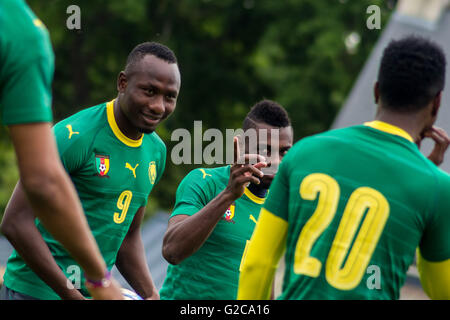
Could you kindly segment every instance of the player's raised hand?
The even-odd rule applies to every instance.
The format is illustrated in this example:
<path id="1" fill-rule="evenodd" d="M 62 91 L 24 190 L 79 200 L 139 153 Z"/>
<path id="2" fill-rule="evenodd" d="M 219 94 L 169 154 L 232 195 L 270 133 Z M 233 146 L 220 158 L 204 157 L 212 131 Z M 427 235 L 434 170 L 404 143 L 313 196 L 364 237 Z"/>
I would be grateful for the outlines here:
<path id="1" fill-rule="evenodd" d="M 239 141 L 237 137 L 234 137 L 234 162 L 230 170 L 230 176 L 228 185 L 226 191 L 230 193 L 234 199 L 238 199 L 243 195 L 245 188 L 251 183 L 260 184 L 260 178 L 264 176 L 263 172 L 260 169 L 267 166 L 266 160 L 263 156 L 256 154 L 247 154 L 241 155 L 239 147 Z"/>
<path id="2" fill-rule="evenodd" d="M 431 138 L 435 143 L 434 147 L 428 158 L 430 160 L 438 166 L 442 163 L 444 159 L 444 155 L 450 143 L 450 139 L 445 130 L 434 125 L 431 129 L 425 132 L 425 137 Z"/>

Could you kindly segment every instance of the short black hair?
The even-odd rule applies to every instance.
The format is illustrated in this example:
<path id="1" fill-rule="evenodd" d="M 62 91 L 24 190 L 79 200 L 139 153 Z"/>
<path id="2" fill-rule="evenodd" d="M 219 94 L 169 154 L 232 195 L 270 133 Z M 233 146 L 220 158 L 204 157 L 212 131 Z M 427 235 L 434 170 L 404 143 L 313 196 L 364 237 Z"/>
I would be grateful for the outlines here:
<path id="1" fill-rule="evenodd" d="M 276 102 L 270 100 L 264 99 L 253 106 L 247 115 L 243 122 L 243 130 L 247 130 L 251 128 L 255 128 L 255 123 L 264 123 L 270 125 L 274 127 L 282 128 L 290 126 L 291 122 L 287 112 L 281 105 Z"/>
<path id="2" fill-rule="evenodd" d="M 173 63 L 177 63 L 177 59 L 173 51 L 166 46 L 160 43 L 156 42 L 145 42 L 138 45 L 132 50 L 128 56 L 126 63 L 126 69 L 130 69 L 130 67 L 142 59 L 145 55 L 153 55 L 171 64 Z"/>
<path id="3" fill-rule="evenodd" d="M 435 43 L 422 37 L 411 35 L 398 40 L 392 40 L 384 50 L 378 74 L 379 92 L 383 107 L 392 110 L 400 112 L 412 112 L 417 111 L 425 107 L 438 94 L 443 90 L 445 83 L 445 75 L 446 59 L 443 50 Z"/>

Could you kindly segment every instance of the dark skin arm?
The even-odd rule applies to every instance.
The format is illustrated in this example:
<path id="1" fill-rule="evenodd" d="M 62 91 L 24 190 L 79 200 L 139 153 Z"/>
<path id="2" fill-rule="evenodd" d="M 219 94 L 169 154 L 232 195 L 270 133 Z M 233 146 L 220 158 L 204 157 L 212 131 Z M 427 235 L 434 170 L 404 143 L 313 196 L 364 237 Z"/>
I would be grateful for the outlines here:
<path id="1" fill-rule="evenodd" d="M 79 264 L 88 278 L 95 280 L 102 279 L 105 275 L 106 265 L 90 230 L 75 189 L 60 160 L 55 140 L 50 123 L 15 124 L 9 126 L 10 133 L 15 150 L 21 179 L 25 193 L 34 213 L 53 237 L 61 243 Z M 88 290 L 95 299 L 103 299 L 110 300 L 123 298 L 117 283 L 113 279 L 108 287 L 92 288 Z"/>
<path id="2" fill-rule="evenodd" d="M 240 159 L 239 146 L 236 137 L 234 142 L 235 152 L 235 163 L 231 166 L 228 186 L 203 208 L 195 214 L 191 216 L 185 215 L 178 215 L 173 217 L 169 220 L 168 227 L 163 240 L 162 254 L 167 261 L 172 264 L 177 264 L 193 254 L 200 248 L 207 239 L 227 209 L 234 201 L 242 196 L 246 186 L 250 183 L 260 184 L 259 176 L 261 178 L 263 174 L 259 169 L 266 166 L 265 159 L 258 155 L 245 155 L 245 164 L 238 164 L 237 159 Z M 254 165 L 248 164 L 250 161 L 255 160 L 260 161 Z"/>
<path id="3" fill-rule="evenodd" d="M 67 283 L 67 278 L 54 259 L 48 247 L 34 223 L 35 217 L 32 209 L 28 202 L 20 180 L 16 187 L 5 211 L 1 226 L 1 230 L 30 268 L 48 285 L 63 299 L 85 299 L 78 290 L 68 288 Z"/>
<path id="4" fill-rule="evenodd" d="M 206 206 L 198 212 L 192 216 L 184 215 L 179 215 L 172 217 L 169 221 L 167 230 L 163 240 L 163 257 L 170 263 L 176 265 L 197 251 L 203 244 L 212 232 L 224 213 L 234 200 L 234 199 L 227 191 L 223 191 Z"/>
<path id="5" fill-rule="evenodd" d="M 141 207 L 137 212 L 117 254 L 116 265 L 119 271 L 137 293 L 143 298 L 153 300 L 159 300 L 159 294 L 153 282 L 147 263 L 145 256 L 145 251 L 141 235 L 140 228 L 144 217 L 145 207 Z"/>

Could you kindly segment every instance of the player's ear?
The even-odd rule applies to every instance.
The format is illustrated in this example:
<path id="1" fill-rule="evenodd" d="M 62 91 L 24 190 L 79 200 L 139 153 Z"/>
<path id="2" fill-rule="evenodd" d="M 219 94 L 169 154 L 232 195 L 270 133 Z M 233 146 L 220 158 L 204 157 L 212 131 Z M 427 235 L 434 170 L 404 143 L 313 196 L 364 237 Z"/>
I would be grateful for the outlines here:
<path id="1" fill-rule="evenodd" d="M 432 105 L 432 116 L 435 117 L 436 117 L 441 104 L 442 96 L 442 91 L 441 91 L 434 97 Z"/>
<path id="2" fill-rule="evenodd" d="M 374 86 L 374 92 L 375 104 L 378 104 L 379 98 L 379 85 L 378 81 L 377 81 Z"/>
<path id="3" fill-rule="evenodd" d="M 117 88 L 118 92 L 122 92 L 126 89 L 127 83 L 127 79 L 126 75 L 124 71 L 121 71 L 118 76 L 117 83 Z"/>

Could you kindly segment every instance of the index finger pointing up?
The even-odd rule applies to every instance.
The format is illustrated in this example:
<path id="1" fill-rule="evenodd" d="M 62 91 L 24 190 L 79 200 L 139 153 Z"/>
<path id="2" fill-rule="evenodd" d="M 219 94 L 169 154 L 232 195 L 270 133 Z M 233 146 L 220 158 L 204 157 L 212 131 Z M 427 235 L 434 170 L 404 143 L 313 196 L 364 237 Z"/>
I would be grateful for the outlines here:
<path id="1" fill-rule="evenodd" d="M 233 157 L 235 165 L 237 162 L 239 158 L 240 160 L 240 153 L 239 144 L 239 140 L 237 136 L 233 138 L 234 146 L 234 157 Z"/>

